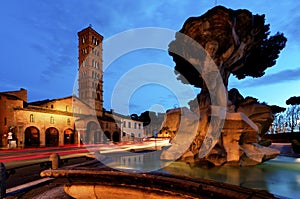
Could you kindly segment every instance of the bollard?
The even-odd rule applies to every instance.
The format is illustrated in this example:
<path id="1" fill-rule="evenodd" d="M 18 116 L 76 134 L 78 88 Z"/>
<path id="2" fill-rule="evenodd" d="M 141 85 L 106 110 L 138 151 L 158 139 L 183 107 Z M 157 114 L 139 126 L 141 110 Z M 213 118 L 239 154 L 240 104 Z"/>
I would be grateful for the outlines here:
<path id="1" fill-rule="evenodd" d="M 6 170 L 5 166 L 1 161 L 0 164 L 0 199 L 2 199 L 6 197 Z"/>
<path id="2" fill-rule="evenodd" d="M 52 163 L 51 166 L 52 164 L 52 169 L 58 169 L 60 166 L 60 158 L 59 154 L 55 153 L 54 153 L 50 155 L 49 159 Z"/>

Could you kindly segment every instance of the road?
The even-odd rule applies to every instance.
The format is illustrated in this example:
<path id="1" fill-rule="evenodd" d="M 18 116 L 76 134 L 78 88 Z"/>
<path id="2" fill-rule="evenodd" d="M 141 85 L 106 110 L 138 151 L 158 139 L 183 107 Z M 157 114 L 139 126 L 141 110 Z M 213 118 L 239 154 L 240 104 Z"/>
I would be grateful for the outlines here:
<path id="1" fill-rule="evenodd" d="M 61 166 L 65 166 L 74 164 L 81 163 L 87 160 L 87 156 L 94 153 L 95 151 L 99 151 L 104 154 L 106 153 L 127 151 L 134 150 L 140 150 L 148 148 L 154 148 L 162 146 L 168 145 L 168 141 L 164 140 L 151 140 L 144 142 L 124 142 L 116 144 L 83 145 L 79 146 L 72 145 L 61 147 L 34 148 L 16 149 L 10 149 L 0 150 L 0 162 L 3 162 L 6 168 L 9 172 L 14 170 L 15 174 L 10 175 L 7 180 L 7 188 L 9 188 L 35 180 L 39 179 L 41 177 L 39 175 L 41 171 L 47 169 L 47 164 L 40 164 L 49 160 L 49 156 L 54 153 L 59 154 L 62 160 L 69 159 Z"/>
<path id="2" fill-rule="evenodd" d="M 113 151 L 117 152 L 118 151 L 126 151 L 138 149 L 151 148 L 159 147 L 168 145 L 168 140 L 162 139 L 157 140 L 150 140 L 143 142 L 123 142 L 115 144 L 111 143 L 112 144 L 105 144 L 83 145 L 78 146 L 76 145 L 70 145 L 58 147 L 33 148 L 17 149 L 4 149 L 0 150 L 0 162 L 3 162 L 7 168 L 11 168 L 16 167 L 20 165 L 43 162 L 48 160 L 50 155 L 54 153 L 58 154 L 63 158 L 69 158 L 81 156 L 85 156 L 88 154 L 94 153 L 95 151 L 99 151 L 102 153 L 108 153 Z"/>

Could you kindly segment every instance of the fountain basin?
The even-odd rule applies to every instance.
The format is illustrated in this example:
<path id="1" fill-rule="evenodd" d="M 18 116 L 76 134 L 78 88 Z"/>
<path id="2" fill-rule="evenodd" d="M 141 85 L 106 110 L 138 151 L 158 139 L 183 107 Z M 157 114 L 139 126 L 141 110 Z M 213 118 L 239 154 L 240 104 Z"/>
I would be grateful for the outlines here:
<path id="1" fill-rule="evenodd" d="M 99 161 L 91 161 L 88 166 L 79 166 L 71 168 L 70 167 L 52 170 L 46 170 L 41 172 L 42 177 L 51 177 L 68 179 L 64 186 L 64 189 L 67 194 L 75 198 L 141 198 L 145 199 L 168 198 L 275 198 L 274 195 L 266 191 L 247 188 L 225 183 L 204 179 L 195 179 L 190 177 L 173 175 L 164 173 L 156 172 L 140 173 L 133 171 L 126 172 L 111 169 L 104 166 L 99 166 Z"/>

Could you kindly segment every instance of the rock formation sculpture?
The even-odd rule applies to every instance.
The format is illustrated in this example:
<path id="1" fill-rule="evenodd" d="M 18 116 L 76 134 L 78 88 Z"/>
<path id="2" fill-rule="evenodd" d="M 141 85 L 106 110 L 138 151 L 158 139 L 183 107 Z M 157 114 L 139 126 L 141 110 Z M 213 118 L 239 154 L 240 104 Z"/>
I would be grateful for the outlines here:
<path id="1" fill-rule="evenodd" d="M 269 25 L 265 25 L 265 15 L 253 15 L 249 10 L 233 10 L 220 6 L 216 6 L 200 17 L 192 17 L 186 20 L 182 28 L 176 35 L 176 39 L 169 44 L 169 52 L 176 64 L 175 68 L 178 79 L 185 83 L 201 88 L 201 92 L 196 99 L 190 102 L 191 110 L 199 116 L 197 125 L 196 132 L 190 132 L 193 137 L 192 142 L 181 158 L 190 160 L 203 159 L 210 161 L 215 165 L 231 164 L 242 165 L 256 164 L 278 154 L 277 151 L 270 151 L 255 144 L 258 139 L 257 135 L 265 133 L 267 127 L 273 119 L 268 107 L 259 103 L 253 98 L 244 98 L 234 90 L 228 94 L 227 87 L 230 73 L 241 79 L 247 76 L 260 77 L 264 74 L 265 69 L 274 65 L 279 53 L 285 47 L 286 39 L 281 32 L 269 37 Z M 167 151 L 163 152 L 161 158 L 168 160 L 173 160 L 177 158 L 176 147 Z M 171 117 L 181 119 L 175 123 L 183 125 L 182 119 L 185 114 L 173 112 L 172 114 L 181 114 L 177 117 Z M 165 122 L 171 125 L 163 128 L 175 129 L 166 118 Z M 174 146 L 179 146 L 176 136 L 173 140 Z M 190 129 L 194 128 L 190 125 L 196 122 L 188 122 Z M 180 127 L 176 129 L 180 132 Z"/>

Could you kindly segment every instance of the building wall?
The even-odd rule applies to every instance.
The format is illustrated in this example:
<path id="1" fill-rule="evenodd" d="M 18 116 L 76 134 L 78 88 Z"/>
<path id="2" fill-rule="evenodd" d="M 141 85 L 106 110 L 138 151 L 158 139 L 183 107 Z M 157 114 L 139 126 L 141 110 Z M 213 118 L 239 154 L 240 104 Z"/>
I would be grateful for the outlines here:
<path id="1" fill-rule="evenodd" d="M 23 88 L 21 88 L 21 89 L 17 91 L 13 91 L 5 92 L 7 94 L 15 96 L 22 100 L 26 102 L 28 101 L 27 94 L 27 90 Z"/>
<path id="2" fill-rule="evenodd" d="M 122 118 L 121 119 L 121 127 L 122 137 L 122 141 L 142 141 L 142 140 L 145 136 L 143 132 L 143 122 L 139 121 L 133 120 L 130 118 L 124 117 Z"/>
<path id="3" fill-rule="evenodd" d="M 31 127 L 35 127 L 39 130 L 40 136 L 40 142 L 39 146 L 46 146 L 46 130 L 52 127 L 58 130 L 58 146 L 64 146 L 64 132 L 68 129 L 73 131 L 75 136 L 74 122 L 74 118 L 72 114 L 64 114 L 53 111 L 38 110 L 30 108 L 26 108 L 24 109 L 16 110 L 14 116 L 16 131 L 16 135 L 18 139 L 18 147 L 24 147 L 25 143 L 25 132 L 27 128 Z M 74 141 L 75 143 L 75 138 Z"/>
<path id="4" fill-rule="evenodd" d="M 0 93 L 0 136 L 1 140 L 0 143 L 0 147 L 6 147 L 8 143 L 7 138 L 8 140 L 8 134 L 12 129 L 14 125 L 14 108 L 17 107 L 23 107 L 23 100 L 22 100 L 16 96 L 19 92 L 23 94 L 28 91 L 24 90 L 21 90 L 23 91 L 9 92 L 10 94 L 5 93 L 7 92 Z M 13 92 L 14 95 L 12 95 Z"/>

